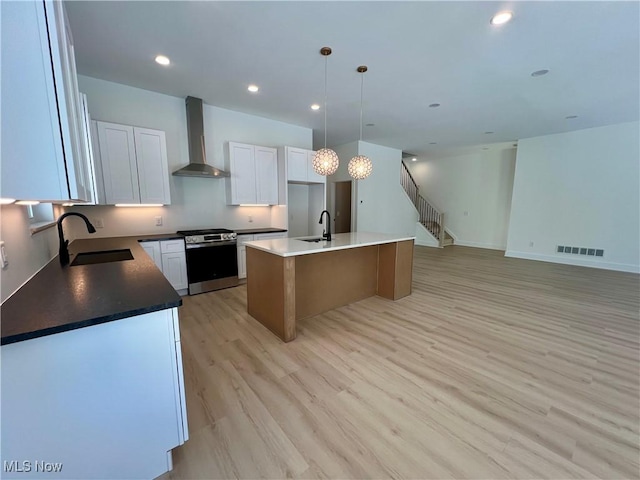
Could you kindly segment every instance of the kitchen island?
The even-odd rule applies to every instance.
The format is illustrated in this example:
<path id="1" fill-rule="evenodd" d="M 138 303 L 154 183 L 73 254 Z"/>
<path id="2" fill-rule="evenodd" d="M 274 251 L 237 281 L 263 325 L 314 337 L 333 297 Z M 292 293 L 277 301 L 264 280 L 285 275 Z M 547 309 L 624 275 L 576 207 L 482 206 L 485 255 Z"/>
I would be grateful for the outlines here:
<path id="1" fill-rule="evenodd" d="M 171 450 L 188 439 L 188 434 L 178 312 L 181 298 L 137 241 L 176 238 L 175 234 L 158 236 L 108 238 L 76 240 L 69 247 L 72 263 L 80 253 L 129 249 L 132 259 L 87 265 L 61 266 L 57 256 L 1 305 L 2 412 L 1 455 L 4 461 L 3 478 L 108 478 L 113 479 L 154 478 L 171 469 Z M 39 466 L 56 470 L 38 470 Z"/>
<path id="2" fill-rule="evenodd" d="M 414 237 L 388 234 L 356 232 L 332 235 L 332 241 L 309 242 L 307 238 L 288 238 L 247 242 L 247 291 L 248 313 L 287 343 L 296 338 L 296 322 L 332 309 L 376 295 L 393 300 L 397 300 L 411 294 Z"/>

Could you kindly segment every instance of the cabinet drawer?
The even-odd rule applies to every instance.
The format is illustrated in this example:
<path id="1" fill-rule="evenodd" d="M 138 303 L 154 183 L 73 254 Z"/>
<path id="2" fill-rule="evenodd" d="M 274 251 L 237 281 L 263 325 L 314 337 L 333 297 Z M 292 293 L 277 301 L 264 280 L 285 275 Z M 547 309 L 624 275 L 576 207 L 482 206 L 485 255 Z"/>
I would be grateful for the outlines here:
<path id="1" fill-rule="evenodd" d="M 160 243 L 161 253 L 176 253 L 185 251 L 185 246 L 184 241 L 180 239 L 181 240 L 175 240 L 161 241 Z"/>
<path id="2" fill-rule="evenodd" d="M 243 245 L 247 242 L 252 241 L 255 239 L 253 234 L 249 235 L 241 235 L 237 236 L 237 242 L 238 246 Z"/>

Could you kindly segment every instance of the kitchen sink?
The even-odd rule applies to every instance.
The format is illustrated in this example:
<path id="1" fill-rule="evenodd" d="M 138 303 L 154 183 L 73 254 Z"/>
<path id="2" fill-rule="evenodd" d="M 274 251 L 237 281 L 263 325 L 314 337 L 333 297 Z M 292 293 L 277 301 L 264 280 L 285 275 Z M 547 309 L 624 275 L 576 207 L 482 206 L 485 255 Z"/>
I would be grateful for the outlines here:
<path id="1" fill-rule="evenodd" d="M 79 253 L 70 265 L 71 266 L 86 265 L 133 260 L 133 256 L 131 253 L 130 249 L 123 249 L 119 250 L 114 250 L 90 252 Z"/>
<path id="2" fill-rule="evenodd" d="M 310 238 L 298 239 L 305 242 L 317 243 L 325 240 L 325 239 L 321 237 L 316 237 L 318 238 Z"/>

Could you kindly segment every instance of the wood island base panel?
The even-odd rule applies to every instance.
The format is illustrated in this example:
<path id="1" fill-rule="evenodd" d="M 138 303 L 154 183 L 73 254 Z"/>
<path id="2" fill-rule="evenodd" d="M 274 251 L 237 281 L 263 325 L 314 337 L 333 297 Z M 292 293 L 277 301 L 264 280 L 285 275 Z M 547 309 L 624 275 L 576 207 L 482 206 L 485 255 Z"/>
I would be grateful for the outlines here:
<path id="1" fill-rule="evenodd" d="M 296 321 L 376 295 L 393 300 L 397 300 L 411 294 L 413 253 L 414 243 L 412 239 L 402 241 L 319 252 L 304 255 L 282 256 L 248 245 L 247 252 L 247 291 L 248 313 L 284 341 L 289 342 L 296 338 Z"/>

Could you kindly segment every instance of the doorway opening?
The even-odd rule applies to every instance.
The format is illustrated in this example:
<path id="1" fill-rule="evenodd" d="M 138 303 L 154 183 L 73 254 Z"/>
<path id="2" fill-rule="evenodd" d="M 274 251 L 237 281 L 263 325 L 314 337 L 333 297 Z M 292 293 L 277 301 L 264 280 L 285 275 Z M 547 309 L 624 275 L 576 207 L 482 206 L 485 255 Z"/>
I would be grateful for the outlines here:
<path id="1" fill-rule="evenodd" d="M 351 232 L 352 220 L 352 181 L 341 181 L 332 183 L 334 196 L 334 229 L 335 233 L 346 233 Z"/>

